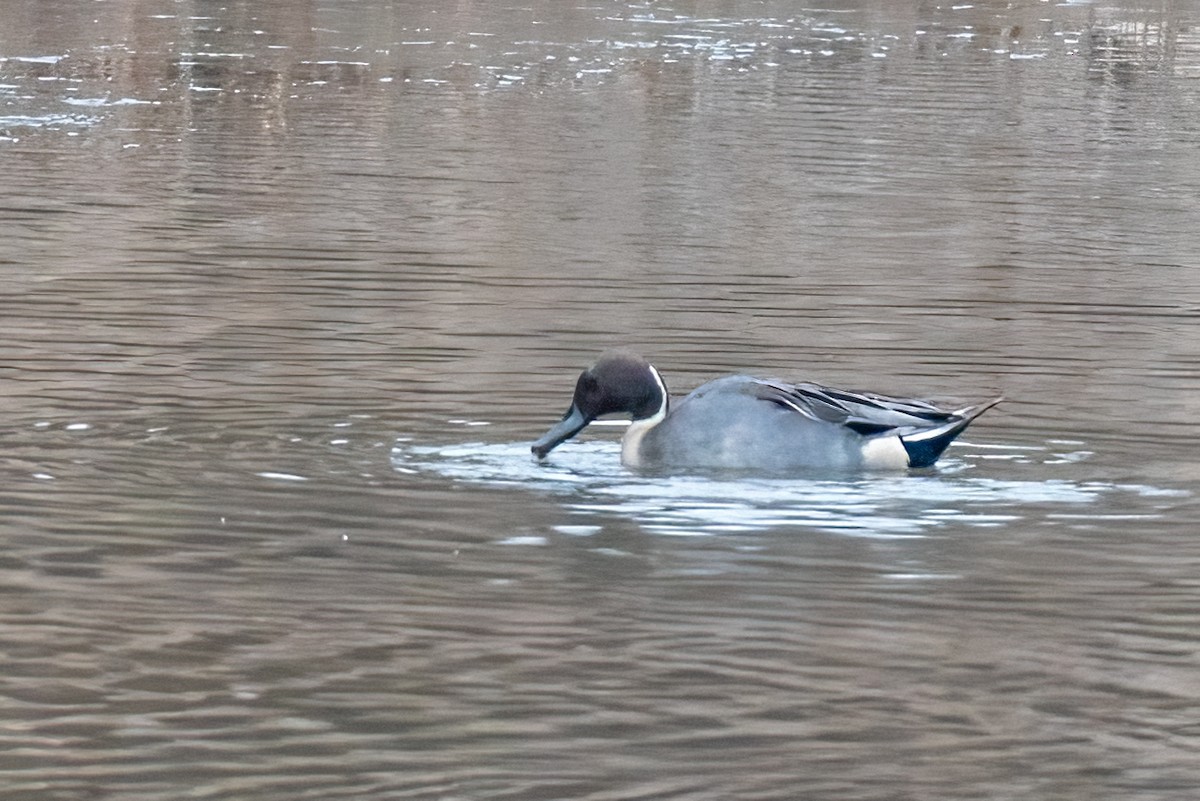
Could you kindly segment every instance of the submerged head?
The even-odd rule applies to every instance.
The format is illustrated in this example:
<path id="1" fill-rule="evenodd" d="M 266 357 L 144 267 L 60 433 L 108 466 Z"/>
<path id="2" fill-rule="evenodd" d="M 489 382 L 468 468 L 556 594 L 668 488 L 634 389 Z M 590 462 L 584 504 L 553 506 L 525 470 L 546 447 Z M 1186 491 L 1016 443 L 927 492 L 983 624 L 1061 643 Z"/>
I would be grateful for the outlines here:
<path id="1" fill-rule="evenodd" d="M 582 372 L 576 384 L 572 403 L 560 422 L 532 445 L 532 452 L 539 458 L 544 458 L 553 448 L 572 437 L 597 418 L 607 414 L 628 413 L 634 421 L 650 418 L 664 410 L 667 402 L 667 390 L 657 370 L 639 355 L 625 350 L 606 351 L 590 368 Z"/>

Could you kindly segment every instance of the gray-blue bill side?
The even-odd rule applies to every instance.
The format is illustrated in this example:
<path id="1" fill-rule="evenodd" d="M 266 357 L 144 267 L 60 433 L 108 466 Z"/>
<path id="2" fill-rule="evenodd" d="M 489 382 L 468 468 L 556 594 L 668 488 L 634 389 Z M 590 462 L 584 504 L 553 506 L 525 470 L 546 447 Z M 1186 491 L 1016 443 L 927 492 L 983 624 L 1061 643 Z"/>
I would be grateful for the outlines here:
<path id="1" fill-rule="evenodd" d="M 572 405 L 561 421 L 554 426 L 531 446 L 532 453 L 540 459 L 544 459 L 548 453 L 560 444 L 574 436 L 587 426 L 590 420 L 586 419 L 576 406 Z"/>

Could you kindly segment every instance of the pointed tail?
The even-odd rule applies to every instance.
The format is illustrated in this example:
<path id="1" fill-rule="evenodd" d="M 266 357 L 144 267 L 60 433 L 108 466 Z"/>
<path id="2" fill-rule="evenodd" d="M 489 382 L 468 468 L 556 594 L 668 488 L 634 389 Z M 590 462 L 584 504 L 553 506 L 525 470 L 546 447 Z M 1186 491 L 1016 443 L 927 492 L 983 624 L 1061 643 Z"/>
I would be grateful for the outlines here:
<path id="1" fill-rule="evenodd" d="M 1004 398 L 997 398 L 991 401 L 955 411 L 948 421 L 936 427 L 918 430 L 911 434 L 903 434 L 899 437 L 909 457 L 909 466 L 915 468 L 932 466 L 954 439 L 978 417 L 986 411 L 1001 402 Z"/>

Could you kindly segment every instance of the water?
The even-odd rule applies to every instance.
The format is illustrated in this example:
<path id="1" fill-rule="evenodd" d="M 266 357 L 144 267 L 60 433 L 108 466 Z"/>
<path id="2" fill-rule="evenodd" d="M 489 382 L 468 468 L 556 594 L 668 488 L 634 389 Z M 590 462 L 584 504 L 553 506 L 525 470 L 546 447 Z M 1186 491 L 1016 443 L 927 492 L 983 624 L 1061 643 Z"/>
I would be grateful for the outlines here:
<path id="1" fill-rule="evenodd" d="M 19 799 L 896 799 L 1190 799 L 1200 783 L 1200 680 L 1196 324 L 1200 309 L 1200 44 L 1196 3 L 840 3 L 804 8 L 783 2 L 538 4 L 508 8 L 436 3 L 79 3 L 9 2 L 0 31 L 0 416 L 0 788 Z M 527 445 L 563 412 L 576 374 L 606 346 L 639 347 L 678 392 L 732 370 L 908 394 L 1008 399 L 977 422 L 934 472 L 835 478 L 632 474 L 619 466 L 616 428 L 600 427 L 535 464 Z"/>

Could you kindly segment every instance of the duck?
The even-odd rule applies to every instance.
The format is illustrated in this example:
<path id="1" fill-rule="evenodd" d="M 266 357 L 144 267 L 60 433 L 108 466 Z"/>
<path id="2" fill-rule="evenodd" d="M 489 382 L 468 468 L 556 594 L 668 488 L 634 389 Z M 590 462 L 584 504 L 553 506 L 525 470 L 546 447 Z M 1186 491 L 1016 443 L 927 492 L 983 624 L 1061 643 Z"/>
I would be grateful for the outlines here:
<path id="1" fill-rule="evenodd" d="M 639 354 L 626 349 L 607 350 L 578 377 L 571 404 L 561 419 L 530 447 L 539 462 L 598 418 L 614 414 L 628 415 L 631 421 L 622 439 L 621 460 L 627 468 L 652 470 L 825 471 L 896 470 L 932 467 L 951 443 L 975 420 L 1003 397 L 951 410 L 928 400 L 833 388 L 815 383 L 795 383 L 735 374 L 706 382 L 675 403 L 659 371 Z"/>

